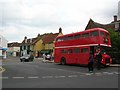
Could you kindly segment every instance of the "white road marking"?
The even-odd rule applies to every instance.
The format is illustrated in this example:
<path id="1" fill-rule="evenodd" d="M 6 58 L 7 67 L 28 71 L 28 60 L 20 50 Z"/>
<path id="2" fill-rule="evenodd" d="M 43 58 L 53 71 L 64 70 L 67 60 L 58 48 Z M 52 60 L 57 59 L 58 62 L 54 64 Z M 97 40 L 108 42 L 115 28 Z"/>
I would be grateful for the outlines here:
<path id="1" fill-rule="evenodd" d="M 76 75 L 69 75 L 68 77 L 72 78 L 73 77 L 79 77 Z"/>
<path id="2" fill-rule="evenodd" d="M 23 79 L 25 77 L 11 77 L 14 79 Z"/>
<path id="3" fill-rule="evenodd" d="M 8 79 L 8 77 L 0 77 L 0 79 Z"/>
<path id="4" fill-rule="evenodd" d="M 120 74 L 117 72 L 112 72 L 115 74 Z"/>
<path id="5" fill-rule="evenodd" d="M 26 77 L 30 79 L 36 79 L 40 77 L 35 76 L 37 77 Z"/>
<path id="6" fill-rule="evenodd" d="M 55 76 L 55 78 L 65 78 L 67 76 Z"/>
<path id="7" fill-rule="evenodd" d="M 108 71 L 108 75 L 111 75 L 115 73 L 109 73 Z"/>
<path id="8" fill-rule="evenodd" d="M 42 78 L 53 78 L 53 76 L 42 76 Z"/>
<path id="9" fill-rule="evenodd" d="M 95 73 L 96 76 L 101 76 L 103 74 L 101 73 Z"/>
<path id="10" fill-rule="evenodd" d="M 100 75 L 102 73 L 95 73 L 96 75 Z"/>
<path id="11" fill-rule="evenodd" d="M 84 75 L 79 75 L 82 76 L 86 76 Z"/>
<path id="12" fill-rule="evenodd" d="M 94 73 L 87 73 L 84 75 L 92 75 Z"/>

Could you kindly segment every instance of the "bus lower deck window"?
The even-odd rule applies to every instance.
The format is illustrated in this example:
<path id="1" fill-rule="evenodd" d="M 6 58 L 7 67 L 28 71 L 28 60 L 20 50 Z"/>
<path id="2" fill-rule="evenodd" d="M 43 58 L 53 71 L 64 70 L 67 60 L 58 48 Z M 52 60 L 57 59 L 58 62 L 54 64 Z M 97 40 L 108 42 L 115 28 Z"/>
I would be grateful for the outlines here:
<path id="1" fill-rule="evenodd" d="M 75 48 L 74 51 L 74 53 L 80 53 L 80 48 Z"/>
<path id="2" fill-rule="evenodd" d="M 80 51 L 83 53 L 87 53 L 89 51 L 88 48 L 84 48 Z"/>

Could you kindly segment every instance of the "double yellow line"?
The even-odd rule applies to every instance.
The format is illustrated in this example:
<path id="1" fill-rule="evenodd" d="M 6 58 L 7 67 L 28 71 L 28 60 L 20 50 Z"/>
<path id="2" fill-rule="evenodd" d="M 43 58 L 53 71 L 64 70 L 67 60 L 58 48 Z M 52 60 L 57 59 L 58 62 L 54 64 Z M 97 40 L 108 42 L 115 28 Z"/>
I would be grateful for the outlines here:
<path id="1" fill-rule="evenodd" d="M 1 67 L 0 68 L 0 73 L 4 72 L 5 70 L 5 68 Z"/>

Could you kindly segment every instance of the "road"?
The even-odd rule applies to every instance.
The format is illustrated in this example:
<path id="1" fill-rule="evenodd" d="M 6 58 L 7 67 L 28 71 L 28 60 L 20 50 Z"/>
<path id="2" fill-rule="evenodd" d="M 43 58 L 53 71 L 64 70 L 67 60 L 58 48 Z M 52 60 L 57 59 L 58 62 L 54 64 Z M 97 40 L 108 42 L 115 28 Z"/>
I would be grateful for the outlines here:
<path id="1" fill-rule="evenodd" d="M 7 60 L 2 62 L 2 65 L 5 70 L 6 71 L 2 72 L 2 77 L 0 77 L 1 80 L 2 78 L 2 88 L 118 88 L 118 76 L 119 74 L 118 69 L 120 68 L 116 67 L 113 67 L 103 68 L 100 70 L 98 70 L 95 68 L 93 73 L 89 73 L 87 67 L 79 66 L 64 65 L 60 65 L 53 63 L 47 63 L 49 62 L 43 63 L 40 59 L 36 59 L 32 62 L 21 62 L 20 63 L 19 58 L 10 58 Z"/>

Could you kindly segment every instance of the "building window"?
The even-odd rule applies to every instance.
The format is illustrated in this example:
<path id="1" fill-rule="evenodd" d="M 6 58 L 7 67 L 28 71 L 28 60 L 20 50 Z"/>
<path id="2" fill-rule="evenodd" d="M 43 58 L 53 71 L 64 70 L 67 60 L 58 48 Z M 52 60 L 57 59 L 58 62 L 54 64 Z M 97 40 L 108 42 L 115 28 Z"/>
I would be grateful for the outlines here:
<path id="1" fill-rule="evenodd" d="M 27 49 L 30 50 L 30 46 L 27 46 Z"/>
<path id="2" fill-rule="evenodd" d="M 118 31 L 120 27 L 119 28 L 120 24 L 119 22 L 116 22 L 115 25 L 115 31 Z"/>
<path id="3" fill-rule="evenodd" d="M 26 50 L 26 46 L 24 46 L 24 50 Z"/>

